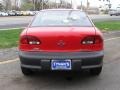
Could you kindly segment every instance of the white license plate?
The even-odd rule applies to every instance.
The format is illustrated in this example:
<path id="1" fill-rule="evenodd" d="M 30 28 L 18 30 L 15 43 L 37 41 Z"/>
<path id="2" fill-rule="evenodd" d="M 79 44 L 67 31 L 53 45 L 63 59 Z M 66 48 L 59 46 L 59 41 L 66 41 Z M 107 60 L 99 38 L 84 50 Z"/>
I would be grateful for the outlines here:
<path id="1" fill-rule="evenodd" d="M 71 60 L 52 60 L 51 63 L 51 69 L 54 70 L 71 70 Z"/>

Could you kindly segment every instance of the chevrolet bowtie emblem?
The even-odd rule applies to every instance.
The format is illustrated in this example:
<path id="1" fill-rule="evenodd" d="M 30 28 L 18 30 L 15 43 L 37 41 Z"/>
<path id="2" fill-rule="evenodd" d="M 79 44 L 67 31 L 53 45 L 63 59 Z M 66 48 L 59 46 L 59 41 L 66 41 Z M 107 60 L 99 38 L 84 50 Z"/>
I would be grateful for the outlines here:
<path id="1" fill-rule="evenodd" d="M 59 40 L 61 41 L 58 41 L 57 45 L 61 47 L 65 46 L 65 42 L 63 40 Z"/>

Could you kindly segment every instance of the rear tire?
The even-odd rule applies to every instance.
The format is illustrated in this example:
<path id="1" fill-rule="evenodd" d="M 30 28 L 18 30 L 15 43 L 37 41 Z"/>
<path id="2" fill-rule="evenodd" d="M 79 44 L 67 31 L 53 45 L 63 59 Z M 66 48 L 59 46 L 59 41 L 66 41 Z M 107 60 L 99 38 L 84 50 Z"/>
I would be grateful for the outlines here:
<path id="1" fill-rule="evenodd" d="M 29 76 L 33 74 L 33 71 L 32 70 L 27 68 L 21 67 L 21 69 L 22 73 L 26 76 Z"/>
<path id="2" fill-rule="evenodd" d="M 90 69 L 90 73 L 91 75 L 96 76 L 100 75 L 100 74 L 102 70 L 102 65 L 101 67 Z"/>

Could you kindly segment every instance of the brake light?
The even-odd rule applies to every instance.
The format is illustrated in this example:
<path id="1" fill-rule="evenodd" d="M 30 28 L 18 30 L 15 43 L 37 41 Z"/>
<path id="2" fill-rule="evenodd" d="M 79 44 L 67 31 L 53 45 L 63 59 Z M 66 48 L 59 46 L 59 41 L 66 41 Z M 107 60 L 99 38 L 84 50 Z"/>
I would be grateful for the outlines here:
<path id="1" fill-rule="evenodd" d="M 37 45 L 41 44 L 40 39 L 39 41 L 36 37 L 32 36 L 22 36 L 20 42 L 22 44 L 28 44 L 33 45 Z"/>
<path id="2" fill-rule="evenodd" d="M 81 43 L 85 45 L 98 44 L 103 42 L 102 38 L 99 36 L 87 36 L 89 37 L 85 37 L 82 41 Z"/>

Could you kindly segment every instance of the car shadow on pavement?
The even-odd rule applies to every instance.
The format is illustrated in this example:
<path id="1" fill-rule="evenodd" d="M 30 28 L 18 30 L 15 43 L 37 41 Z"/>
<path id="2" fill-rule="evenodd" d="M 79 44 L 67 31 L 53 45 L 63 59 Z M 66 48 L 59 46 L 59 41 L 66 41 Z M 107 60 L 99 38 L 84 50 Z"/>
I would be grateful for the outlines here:
<path id="1" fill-rule="evenodd" d="M 26 80 L 24 81 L 27 81 L 27 85 L 30 87 L 32 83 L 32 85 L 33 87 L 37 89 L 37 88 L 41 88 L 41 90 L 42 90 L 42 88 L 46 90 L 47 89 L 52 88 L 52 90 L 56 89 L 55 90 L 59 88 L 60 89 L 61 87 L 61 89 L 65 87 L 67 88 L 71 88 L 69 87 L 74 88 L 71 86 L 75 86 L 74 87 L 78 85 L 79 87 L 79 85 L 83 85 L 84 83 L 84 85 L 88 83 L 88 84 L 91 83 L 97 83 L 97 82 L 99 78 L 99 76 L 91 76 L 88 71 L 84 71 L 80 72 L 38 72 L 40 73 L 36 72 L 34 75 L 30 76 L 24 76 L 22 77 Z M 21 83 L 23 83 L 22 81 Z"/>

